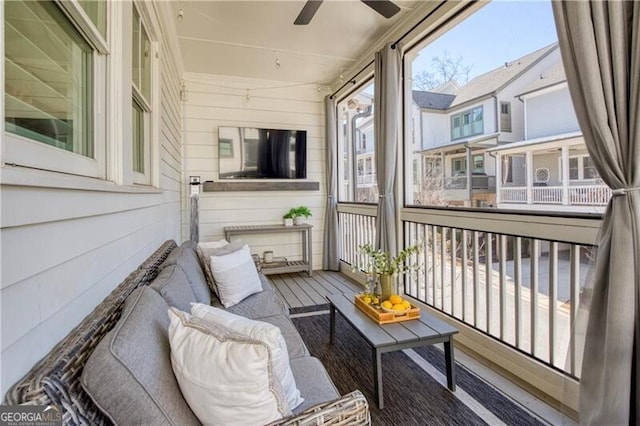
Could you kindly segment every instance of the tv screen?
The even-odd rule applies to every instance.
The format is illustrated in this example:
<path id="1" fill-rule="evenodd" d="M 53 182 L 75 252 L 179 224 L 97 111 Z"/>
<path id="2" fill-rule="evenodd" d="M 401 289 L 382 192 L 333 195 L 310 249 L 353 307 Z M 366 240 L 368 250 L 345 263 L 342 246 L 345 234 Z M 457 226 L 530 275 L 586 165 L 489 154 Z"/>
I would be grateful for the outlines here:
<path id="1" fill-rule="evenodd" d="M 306 131 L 298 130 L 287 130 L 241 127 L 218 127 L 219 175 L 220 179 L 306 179 Z"/>

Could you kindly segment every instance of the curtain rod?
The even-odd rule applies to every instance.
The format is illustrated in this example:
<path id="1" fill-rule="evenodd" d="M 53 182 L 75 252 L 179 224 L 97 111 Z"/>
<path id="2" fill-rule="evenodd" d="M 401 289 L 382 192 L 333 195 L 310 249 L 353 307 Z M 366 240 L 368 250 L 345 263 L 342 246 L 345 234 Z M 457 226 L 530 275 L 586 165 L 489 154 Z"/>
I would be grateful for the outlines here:
<path id="1" fill-rule="evenodd" d="M 442 1 L 439 5 L 420 20 L 408 30 L 400 36 L 400 38 L 391 44 L 391 48 L 395 49 L 397 45 L 407 36 L 426 20 L 430 17 L 436 12 L 447 2 Z M 330 95 L 330 99 L 332 99 L 343 89 L 349 84 L 356 84 L 356 77 L 360 74 L 367 68 L 376 61 L 373 60 L 363 67 L 355 74 L 353 78 L 346 82 Z M 462 12 L 472 6 L 470 5 L 474 3 L 478 0 L 473 0 L 466 5 L 460 12 Z M 441 27 L 441 26 L 446 24 L 451 20 L 447 20 L 446 22 L 438 26 L 434 31 Z M 422 39 L 417 42 L 419 43 Z"/>

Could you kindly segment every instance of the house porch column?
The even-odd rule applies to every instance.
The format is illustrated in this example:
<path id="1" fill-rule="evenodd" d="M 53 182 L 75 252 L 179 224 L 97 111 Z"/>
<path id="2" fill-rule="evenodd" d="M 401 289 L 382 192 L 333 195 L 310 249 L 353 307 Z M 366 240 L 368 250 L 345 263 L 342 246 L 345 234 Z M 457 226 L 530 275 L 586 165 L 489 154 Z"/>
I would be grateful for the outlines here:
<path id="1" fill-rule="evenodd" d="M 500 154 L 496 154 L 495 159 L 495 165 L 496 163 L 495 172 L 495 180 L 496 182 L 495 186 L 496 196 L 496 207 L 501 201 L 502 172 L 503 164 L 502 165 L 503 156 Z"/>
<path id="2" fill-rule="evenodd" d="M 569 192 L 569 150 L 568 146 L 562 146 L 561 151 L 562 158 L 561 162 L 562 166 L 562 205 L 570 205 Z"/>
<path id="3" fill-rule="evenodd" d="M 468 197 L 469 203 L 468 207 L 473 207 L 473 199 L 472 176 L 472 166 L 473 168 L 472 161 L 471 148 L 466 145 L 466 161 L 467 165 L 466 170 L 467 173 L 466 178 L 466 185 L 468 192 Z"/>
<path id="4" fill-rule="evenodd" d="M 533 198 L 533 158 L 532 151 L 528 150 L 526 153 L 526 166 L 525 171 L 526 175 L 527 199 L 527 204 L 532 204 Z"/>

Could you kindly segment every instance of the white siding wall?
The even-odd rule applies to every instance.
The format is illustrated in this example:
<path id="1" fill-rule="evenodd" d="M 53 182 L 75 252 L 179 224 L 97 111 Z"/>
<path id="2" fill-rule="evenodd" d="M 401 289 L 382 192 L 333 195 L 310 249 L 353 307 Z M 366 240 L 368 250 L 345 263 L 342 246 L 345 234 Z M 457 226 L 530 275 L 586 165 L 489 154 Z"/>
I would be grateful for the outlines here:
<path id="1" fill-rule="evenodd" d="M 77 324 L 133 270 L 166 240 L 180 238 L 181 152 L 181 115 L 179 95 L 180 80 L 179 73 L 165 40 L 160 41 L 160 82 L 161 88 L 160 139 L 153 142 L 159 153 L 159 189 L 150 191 L 65 175 L 3 167 L 0 236 L 2 241 L 0 294 L 2 331 L 0 367 L 2 380 L 0 390 L 1 396 Z"/>
<path id="2" fill-rule="evenodd" d="M 200 241 L 210 241 L 224 238 L 223 226 L 257 224 L 282 224 L 282 216 L 292 207 L 303 204 L 308 206 L 313 214 L 310 222 L 313 226 L 313 264 L 315 269 L 321 268 L 321 254 L 326 196 L 325 185 L 325 141 L 323 95 L 317 92 L 316 86 L 292 86 L 287 83 L 208 75 L 186 74 L 185 79 L 189 98 L 185 103 L 185 147 L 184 151 L 185 179 L 192 175 L 200 176 L 201 180 L 218 180 L 218 126 L 258 127 L 307 130 L 307 180 L 320 182 L 320 191 L 204 192 L 200 195 Z M 295 233 L 279 235 L 243 235 L 242 239 L 250 245 L 253 253 L 262 254 L 264 250 L 273 250 L 275 256 L 284 256 L 290 259 L 299 259 L 301 254 L 300 236 Z M 187 199 L 185 195 L 183 218 L 183 236 L 188 232 L 188 219 Z M 249 90 L 249 100 L 246 88 L 259 90 Z"/>
<path id="3" fill-rule="evenodd" d="M 443 113 L 435 113 L 427 111 L 423 111 L 421 120 L 422 132 L 422 149 L 430 149 L 438 146 L 447 145 L 450 141 L 451 135 L 450 116 Z"/>
<path id="4" fill-rule="evenodd" d="M 555 49 L 518 78 L 498 93 L 498 101 L 511 102 L 512 132 L 501 132 L 500 139 L 503 142 L 510 142 L 524 140 L 524 128 L 525 124 L 524 117 L 524 104 L 517 96 L 527 91 L 532 84 L 543 74 L 550 68 L 555 66 L 561 59 L 559 49 Z M 533 138 L 530 134 L 527 138 Z"/>
<path id="5" fill-rule="evenodd" d="M 527 138 L 532 139 L 557 134 L 579 131 L 580 129 L 575 113 L 570 95 L 566 86 L 558 90 L 553 91 L 537 96 L 526 99 L 527 121 Z"/>

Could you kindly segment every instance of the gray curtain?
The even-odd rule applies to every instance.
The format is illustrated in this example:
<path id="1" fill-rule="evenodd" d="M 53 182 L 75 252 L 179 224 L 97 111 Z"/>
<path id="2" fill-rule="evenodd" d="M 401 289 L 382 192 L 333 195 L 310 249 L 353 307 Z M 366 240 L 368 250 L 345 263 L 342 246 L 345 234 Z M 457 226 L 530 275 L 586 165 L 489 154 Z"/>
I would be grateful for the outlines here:
<path id="1" fill-rule="evenodd" d="M 374 125 L 377 183 L 379 194 L 376 223 L 376 247 L 389 252 L 393 255 L 397 254 L 396 243 L 395 189 L 396 185 L 396 172 L 398 145 L 398 132 L 400 124 L 401 74 L 401 50 L 399 44 L 394 47 L 389 43 L 381 51 L 376 52 L 375 60 Z"/>
<path id="2" fill-rule="evenodd" d="M 340 238 L 338 224 L 337 201 L 337 142 L 336 101 L 330 96 L 325 97 L 325 109 L 326 153 L 326 167 L 327 172 L 326 183 L 327 201 L 325 215 L 323 257 L 323 270 L 339 271 L 339 244 Z"/>
<path id="3" fill-rule="evenodd" d="M 572 99 L 588 150 L 602 179 L 612 188 L 614 194 L 606 210 L 598 242 L 598 253 L 593 274 L 593 287 L 585 340 L 580 389 L 580 421 L 584 424 L 630 425 L 640 423 L 639 400 L 640 313 L 640 108 L 640 2 L 616 1 L 554 2 L 553 7 L 562 55 Z"/>

